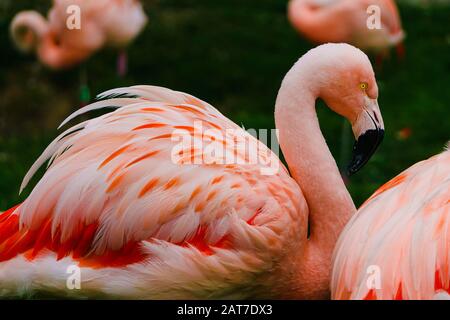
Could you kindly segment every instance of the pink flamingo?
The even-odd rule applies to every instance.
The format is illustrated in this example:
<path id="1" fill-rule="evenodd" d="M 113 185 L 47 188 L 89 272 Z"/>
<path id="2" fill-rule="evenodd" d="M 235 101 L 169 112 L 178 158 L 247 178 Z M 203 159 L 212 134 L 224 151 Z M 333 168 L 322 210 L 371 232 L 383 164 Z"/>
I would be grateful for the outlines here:
<path id="1" fill-rule="evenodd" d="M 399 55 L 403 54 L 403 48 L 401 45 L 404 35 L 401 25 L 401 22 L 397 8 L 393 0 L 290 0 L 288 8 L 288 17 L 292 25 L 302 34 L 311 41 L 315 43 L 340 42 L 344 42 L 349 43 L 363 50 L 377 53 L 386 51 L 390 46 L 397 46 Z M 381 20 L 381 29 L 369 29 L 367 26 L 367 21 L 369 17 L 367 10 L 370 5 L 375 5 L 380 8 Z"/>
<path id="2" fill-rule="evenodd" d="M 98 0 L 94 1 L 84 0 L 53 0 L 53 6 L 49 12 L 47 20 L 36 11 L 24 11 L 16 15 L 11 24 L 11 32 L 13 40 L 22 51 L 29 52 L 36 52 L 39 59 L 43 64 L 53 69 L 64 69 L 72 67 L 82 62 L 98 50 L 105 46 L 124 48 L 137 36 L 146 24 L 147 19 L 140 3 L 135 0 Z M 70 14 L 69 7 L 76 5 L 80 10 L 80 28 L 68 28 L 67 24 Z"/>
<path id="3" fill-rule="evenodd" d="M 311 50 L 302 57 L 287 74 L 281 86 L 275 106 L 275 118 L 279 133 L 279 140 L 292 176 L 269 149 L 210 105 L 190 95 L 159 87 L 141 86 L 111 90 L 102 95 L 110 99 L 96 102 L 72 114 L 62 125 L 79 115 L 92 110 L 113 106 L 118 110 L 73 126 L 55 139 L 28 172 L 22 185 L 22 190 L 39 167 L 50 158 L 47 171 L 24 202 L 0 215 L 0 273 L 1 295 L 12 295 L 43 290 L 63 295 L 106 296 L 129 298 L 246 298 L 254 297 L 323 298 L 330 297 L 329 286 L 332 252 L 341 230 L 356 210 L 320 130 L 314 102 L 319 96 L 335 111 L 351 122 L 357 140 L 350 172 L 358 171 L 374 152 L 383 135 L 383 124 L 377 101 L 377 85 L 370 62 L 363 52 L 347 44 L 326 44 Z M 81 268 L 81 290 L 66 290 L 67 268 L 73 264 Z M 210 154 L 200 144 L 205 140 L 217 144 L 223 152 Z M 192 143 L 180 145 L 178 132 L 182 132 Z M 264 161 L 246 162 L 253 156 Z M 269 168 L 279 168 L 270 174 L 263 171 Z M 204 131 L 196 130 L 199 121 Z M 235 144 L 246 139 L 249 143 Z"/>
<path id="4" fill-rule="evenodd" d="M 336 247 L 332 280 L 332 293 L 334 299 L 450 299 L 450 151 L 446 151 L 425 161 L 420 162 L 409 168 L 377 190 L 361 207 L 344 230 Z"/>

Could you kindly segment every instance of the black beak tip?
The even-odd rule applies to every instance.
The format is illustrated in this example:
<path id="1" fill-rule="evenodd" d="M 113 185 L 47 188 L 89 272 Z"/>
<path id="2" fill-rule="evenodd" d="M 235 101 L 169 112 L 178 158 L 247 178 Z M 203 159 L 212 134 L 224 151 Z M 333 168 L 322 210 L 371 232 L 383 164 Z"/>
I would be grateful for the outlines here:
<path id="1" fill-rule="evenodd" d="M 384 135 L 384 129 L 372 129 L 367 131 L 360 136 L 359 136 L 353 147 L 353 154 L 352 159 L 348 167 L 346 172 L 348 177 L 349 177 L 357 172 L 367 163 L 378 147 L 383 139 Z"/>
<path id="2" fill-rule="evenodd" d="M 356 160 L 357 161 L 352 160 L 351 164 L 347 167 L 347 169 L 346 173 L 348 177 L 349 177 L 358 172 L 362 167 L 360 164 L 360 161 Z"/>

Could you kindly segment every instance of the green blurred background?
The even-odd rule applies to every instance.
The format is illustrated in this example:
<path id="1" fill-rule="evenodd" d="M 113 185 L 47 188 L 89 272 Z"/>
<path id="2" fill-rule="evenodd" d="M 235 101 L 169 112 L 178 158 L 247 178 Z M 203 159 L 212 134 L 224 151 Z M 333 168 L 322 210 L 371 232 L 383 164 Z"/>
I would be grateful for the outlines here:
<path id="1" fill-rule="evenodd" d="M 117 51 L 103 49 L 82 66 L 66 72 L 52 72 L 38 64 L 33 56 L 24 56 L 14 49 L 8 33 L 9 24 L 15 13 L 21 10 L 33 9 L 46 13 L 52 1 L 0 0 L 0 209 L 5 209 L 23 200 L 30 191 L 30 186 L 19 198 L 18 191 L 22 178 L 31 165 L 57 133 L 56 127 L 64 118 L 80 106 L 80 78 L 84 71 L 87 75 L 87 82 L 93 95 L 114 87 L 142 84 L 153 84 L 187 92 L 209 102 L 238 124 L 244 124 L 246 128 L 274 128 L 273 113 L 274 102 L 282 78 L 294 62 L 312 46 L 292 29 L 286 18 L 286 0 L 175 0 L 143 1 L 150 23 L 129 49 L 129 72 L 124 78 L 117 77 L 116 66 Z M 376 71 L 380 92 L 379 102 L 384 117 L 386 132 L 385 140 L 369 164 L 350 180 L 349 188 L 357 206 L 383 183 L 414 163 L 441 151 L 450 137 L 450 125 L 448 107 L 450 103 L 450 7 L 415 7 L 401 3 L 399 7 L 407 37 L 405 60 L 399 61 L 394 55 Z M 343 120 L 318 102 L 318 111 L 322 129 L 329 145 L 341 167 L 350 155 L 352 141 L 350 126 L 343 127 Z"/>

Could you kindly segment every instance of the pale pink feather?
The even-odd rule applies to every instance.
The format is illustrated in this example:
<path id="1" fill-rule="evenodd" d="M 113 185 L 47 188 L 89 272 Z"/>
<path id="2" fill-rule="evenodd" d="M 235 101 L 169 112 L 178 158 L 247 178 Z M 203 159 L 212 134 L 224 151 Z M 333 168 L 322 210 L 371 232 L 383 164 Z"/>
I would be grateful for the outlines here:
<path id="1" fill-rule="evenodd" d="M 364 203 L 343 231 L 334 253 L 334 267 L 332 277 L 332 296 L 336 299 L 432 299 L 441 292 L 448 294 L 450 289 L 450 151 L 446 151 L 425 161 L 419 162 L 399 175 L 383 186 L 368 200 Z M 380 287 L 376 289 L 366 283 L 371 279 L 371 265 L 379 270 Z"/>
<path id="2" fill-rule="evenodd" d="M 217 134 L 229 129 L 234 130 L 222 141 L 226 149 L 234 153 L 234 137 L 245 138 L 254 142 L 249 148 L 237 147 L 237 156 L 243 158 L 248 154 L 273 155 L 267 147 L 224 116 L 210 105 L 190 95 L 159 87 L 136 86 L 108 91 L 104 95 L 130 94 L 138 98 L 113 98 L 97 102 L 74 113 L 67 121 L 85 112 L 103 107 L 116 106 L 117 110 L 79 124 L 59 136 L 33 165 L 23 182 L 22 189 L 39 167 L 51 158 L 49 167 L 29 196 L 12 214 L 19 215 L 21 232 L 42 229 L 44 221 L 51 221 L 52 238 L 59 232 L 61 244 L 70 239 L 79 232 L 76 226 L 98 224 L 87 258 L 104 255 L 108 251 L 117 251 L 130 242 L 138 242 L 145 257 L 139 264 L 129 266 L 147 274 L 148 281 L 162 282 L 145 289 L 140 295 L 154 298 L 160 296 L 176 298 L 180 293 L 184 297 L 205 296 L 204 289 L 220 296 L 229 288 L 236 288 L 243 280 L 250 281 L 253 273 L 260 273 L 273 267 L 273 263 L 285 255 L 287 249 L 282 246 L 301 225 L 297 217 L 307 211 L 300 189 L 280 162 L 280 169 L 274 176 L 261 175 L 261 164 L 236 165 L 232 163 L 213 164 L 183 164 L 190 155 L 176 163 L 172 161 L 171 154 L 178 142 L 172 141 L 170 136 L 177 127 L 189 128 L 196 121 L 201 121 L 205 129 L 218 129 Z M 163 276 L 157 266 L 160 259 L 175 260 L 163 272 L 168 274 Z M 181 276 L 179 287 L 171 285 L 181 268 L 190 275 Z M 185 267 L 192 263 L 204 265 L 197 275 Z M 37 259 L 55 259 L 51 252 L 43 250 Z M 8 268 L 15 260 L 0 263 L 0 273 Z M 198 237 L 199 232 L 205 233 L 200 243 L 189 243 L 193 238 Z M 128 289 L 118 284 L 116 289 L 126 296 Z M 104 295 L 105 289 L 98 286 L 92 289 Z M 239 270 L 240 275 L 229 276 L 230 270 Z M 202 157 L 203 151 L 198 149 L 192 155 Z M 217 156 L 216 161 L 225 161 L 223 156 Z M 170 295 L 162 289 L 172 290 Z M 200 283 L 206 288 L 198 289 Z M 225 238 L 228 245 L 222 245 Z"/>

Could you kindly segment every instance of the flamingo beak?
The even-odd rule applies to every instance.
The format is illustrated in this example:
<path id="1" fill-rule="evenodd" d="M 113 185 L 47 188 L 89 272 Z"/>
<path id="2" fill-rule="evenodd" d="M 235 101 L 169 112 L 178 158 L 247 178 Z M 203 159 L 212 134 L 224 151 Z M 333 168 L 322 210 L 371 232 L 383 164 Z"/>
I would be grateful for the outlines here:
<path id="1" fill-rule="evenodd" d="M 367 163 L 382 141 L 384 136 L 384 125 L 378 105 L 377 100 L 366 98 L 366 107 L 364 107 L 354 123 L 352 123 L 352 127 L 356 140 L 353 147 L 353 152 L 352 159 L 347 169 L 347 175 L 350 176 L 357 172 Z"/>

